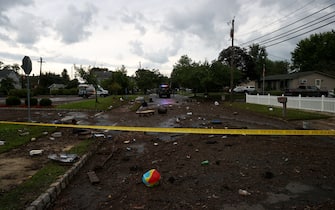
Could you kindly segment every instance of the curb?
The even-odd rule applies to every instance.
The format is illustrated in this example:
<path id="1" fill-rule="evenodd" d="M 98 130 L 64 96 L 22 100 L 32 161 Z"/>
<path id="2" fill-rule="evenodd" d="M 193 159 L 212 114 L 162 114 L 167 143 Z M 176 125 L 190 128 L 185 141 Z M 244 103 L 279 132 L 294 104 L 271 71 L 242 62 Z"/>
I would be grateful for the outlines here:
<path id="1" fill-rule="evenodd" d="M 71 180 L 79 170 L 87 161 L 88 159 L 94 153 L 91 151 L 86 154 L 82 156 L 78 162 L 74 163 L 74 165 L 60 178 L 50 185 L 50 187 L 35 200 L 25 209 L 28 210 L 41 210 L 49 208 L 53 202 L 55 202 L 57 198 L 60 194 L 67 186 L 70 182 Z"/>

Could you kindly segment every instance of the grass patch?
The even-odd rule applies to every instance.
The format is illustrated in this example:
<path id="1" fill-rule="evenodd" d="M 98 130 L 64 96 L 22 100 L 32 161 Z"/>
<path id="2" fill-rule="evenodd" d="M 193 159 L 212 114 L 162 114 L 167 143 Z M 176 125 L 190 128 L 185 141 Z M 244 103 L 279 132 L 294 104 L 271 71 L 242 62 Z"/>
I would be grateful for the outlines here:
<path id="1" fill-rule="evenodd" d="M 106 110 L 110 108 L 111 107 L 115 108 L 128 103 L 130 100 L 134 100 L 136 96 L 128 96 L 122 101 L 119 99 L 123 96 L 110 96 L 106 97 L 98 97 L 98 101 L 97 104 L 95 98 L 85 99 L 81 101 L 74 102 L 58 105 L 57 104 L 56 108 L 63 109 L 78 109 L 97 110 Z"/>
<path id="2" fill-rule="evenodd" d="M 270 106 L 255 104 L 243 103 L 235 102 L 231 105 L 240 109 L 249 110 L 249 111 L 258 113 L 278 118 L 283 118 L 282 112 L 282 108 L 280 107 L 272 107 L 272 111 L 269 110 Z M 287 109 L 286 112 L 286 120 L 306 120 L 321 119 L 325 119 L 330 117 L 330 116 L 323 114 L 312 112 L 303 111 L 295 109 Z"/>
<path id="3" fill-rule="evenodd" d="M 12 190 L 0 196 L 0 203 L 1 209 L 7 210 L 12 209 L 23 209 L 32 202 L 42 193 L 61 175 L 65 173 L 69 166 L 62 166 L 50 161 L 41 169 L 37 173 L 20 185 Z"/>
<path id="4" fill-rule="evenodd" d="M 0 140 L 6 141 L 5 142 L 5 144 L 0 147 L 0 153 L 3 153 L 9 151 L 14 148 L 18 147 L 27 143 L 30 142 L 33 137 L 37 138 L 40 136 L 42 136 L 44 131 L 51 132 L 56 130 L 56 128 L 54 127 L 46 127 L 34 126 L 14 125 L 0 124 L 0 130 L 1 128 L 0 136 Z"/>
<path id="5" fill-rule="evenodd" d="M 50 160 L 39 170 L 31 177 L 13 189 L 7 192 L 0 192 L 0 209 L 8 210 L 17 209 L 23 209 L 37 198 L 41 194 L 47 190 L 51 184 L 55 181 L 68 170 L 72 166 L 61 165 L 57 163 Z M 0 124 L 1 133 L 0 134 L 0 138 L 6 140 L 6 143 L 0 147 L 0 152 L 3 153 L 15 148 L 19 147 L 29 142 L 32 137 L 37 137 L 41 135 L 45 131 L 51 132 L 57 129 L 52 127 L 32 126 L 10 125 L 6 125 Z M 81 156 L 89 151 L 90 146 L 94 143 L 94 139 L 88 139 L 82 141 L 73 147 L 69 152 L 77 154 Z M 20 136 L 19 134 L 24 132 L 29 132 L 29 135 Z M 18 130 L 22 130 L 22 132 L 18 132 Z M 17 135 L 13 135 L 13 133 L 17 133 Z"/>

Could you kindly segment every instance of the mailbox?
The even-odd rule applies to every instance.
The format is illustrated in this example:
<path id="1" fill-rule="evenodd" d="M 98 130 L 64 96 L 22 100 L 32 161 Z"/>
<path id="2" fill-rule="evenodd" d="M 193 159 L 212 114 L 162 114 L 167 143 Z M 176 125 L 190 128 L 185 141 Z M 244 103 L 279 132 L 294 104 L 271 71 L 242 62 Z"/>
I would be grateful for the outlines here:
<path id="1" fill-rule="evenodd" d="M 283 97 L 278 97 L 277 99 L 279 103 L 287 103 L 287 97 L 281 96 Z"/>

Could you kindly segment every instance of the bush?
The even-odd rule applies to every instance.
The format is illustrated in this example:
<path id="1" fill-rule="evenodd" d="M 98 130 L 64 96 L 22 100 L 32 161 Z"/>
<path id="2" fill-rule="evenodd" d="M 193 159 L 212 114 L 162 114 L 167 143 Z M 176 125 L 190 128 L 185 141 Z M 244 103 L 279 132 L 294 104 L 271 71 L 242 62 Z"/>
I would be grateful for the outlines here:
<path id="1" fill-rule="evenodd" d="M 20 98 L 26 98 L 27 96 L 27 90 L 25 89 L 12 89 L 9 91 L 9 95 L 12 96 L 16 96 Z M 31 92 L 30 90 L 30 95 L 32 95 Z"/>
<path id="2" fill-rule="evenodd" d="M 52 104 L 52 103 L 51 99 L 47 98 L 42 98 L 39 103 L 41 107 L 42 106 L 51 106 Z"/>
<path id="3" fill-rule="evenodd" d="M 38 99 L 36 98 L 30 98 L 30 105 L 32 106 L 36 106 L 38 103 Z M 28 100 L 26 97 L 25 101 L 25 105 L 28 105 Z"/>
<path id="4" fill-rule="evenodd" d="M 10 96 L 6 98 L 6 105 L 13 106 L 22 104 L 21 103 L 21 101 L 19 97 L 15 96 Z"/>

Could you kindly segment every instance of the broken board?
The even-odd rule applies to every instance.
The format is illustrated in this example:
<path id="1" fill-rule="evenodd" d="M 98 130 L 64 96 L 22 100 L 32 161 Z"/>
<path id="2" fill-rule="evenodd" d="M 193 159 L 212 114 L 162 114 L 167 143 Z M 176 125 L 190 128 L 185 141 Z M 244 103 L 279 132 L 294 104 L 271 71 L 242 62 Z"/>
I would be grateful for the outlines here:
<path id="1" fill-rule="evenodd" d="M 143 116 L 154 115 L 155 111 L 156 110 L 150 110 L 152 109 L 148 110 L 136 111 L 136 114 L 140 115 L 138 116 Z"/>
<path id="2" fill-rule="evenodd" d="M 94 171 L 90 171 L 88 172 L 87 173 L 87 174 L 91 183 L 94 184 L 95 184 L 100 182 L 100 180 Z"/>

